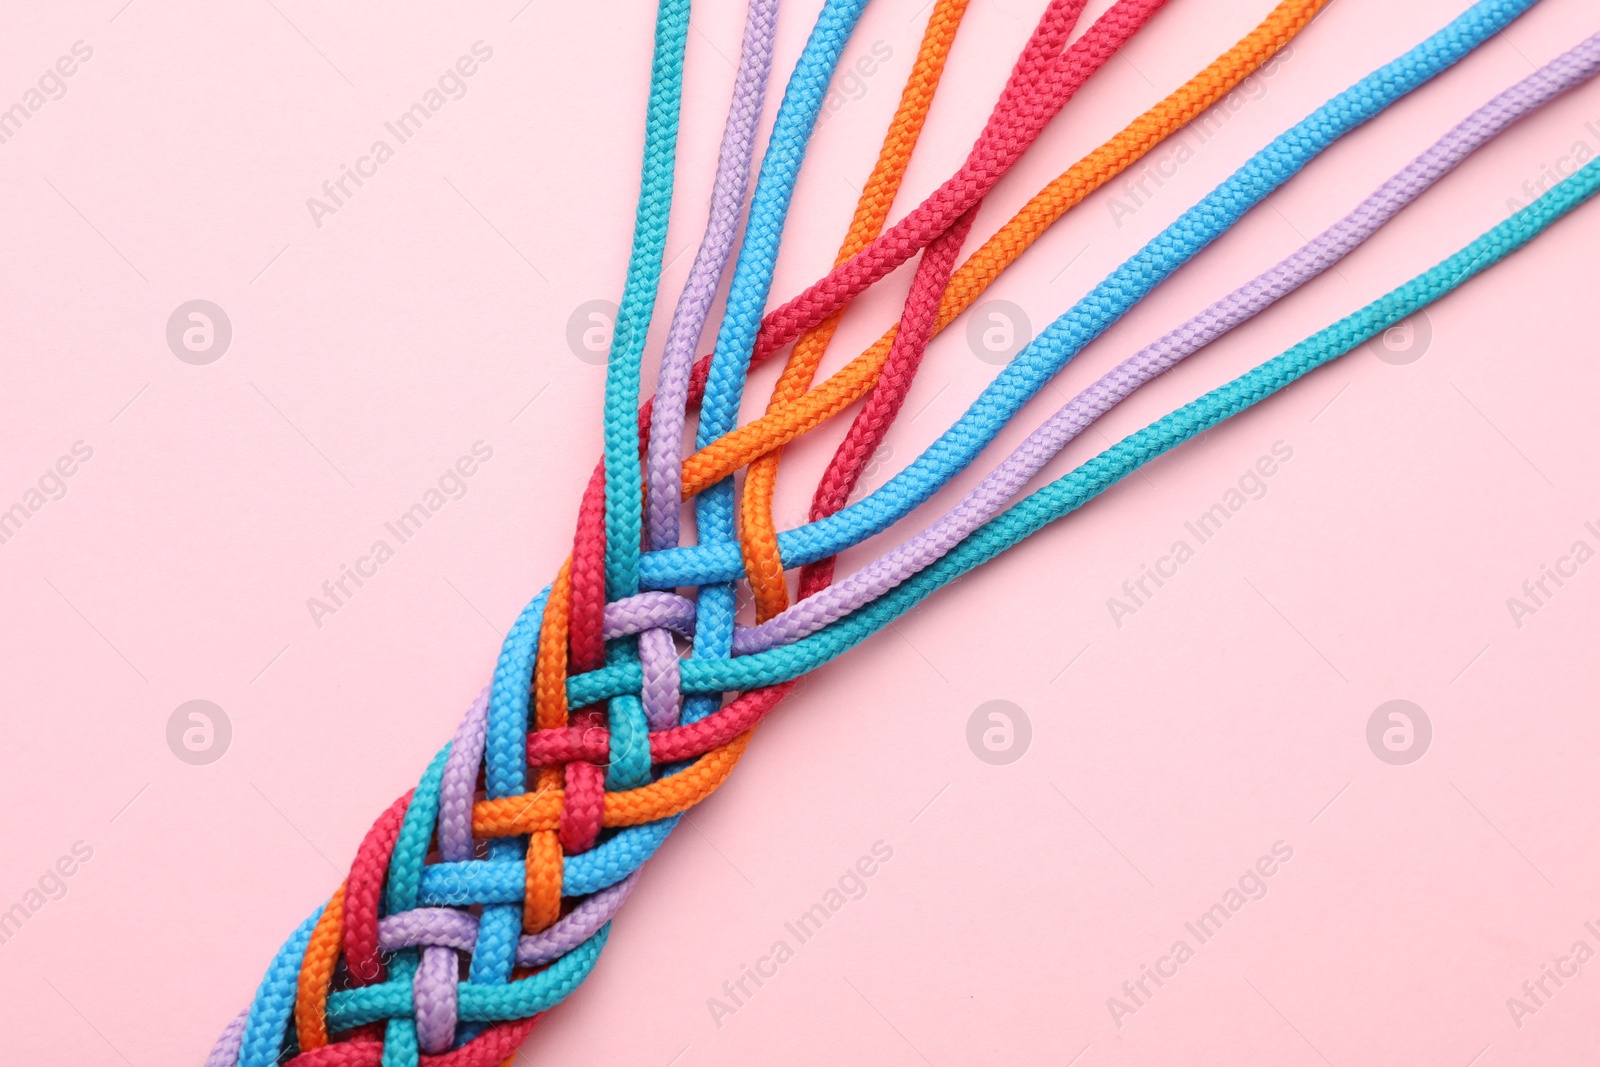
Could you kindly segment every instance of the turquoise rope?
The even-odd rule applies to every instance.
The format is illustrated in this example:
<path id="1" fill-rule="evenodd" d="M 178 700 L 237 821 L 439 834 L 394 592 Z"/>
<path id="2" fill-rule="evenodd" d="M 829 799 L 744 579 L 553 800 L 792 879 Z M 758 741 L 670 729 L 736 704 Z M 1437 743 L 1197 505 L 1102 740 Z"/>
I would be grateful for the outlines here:
<path id="1" fill-rule="evenodd" d="M 461 1020 L 489 1022 L 527 1017 L 546 1010 L 560 1002 L 583 982 L 594 966 L 609 934 L 609 922 L 599 932 L 545 969 L 509 985 L 462 984 L 459 988 L 458 1012 Z M 414 1004 L 411 982 L 408 975 L 402 980 L 396 977 L 377 985 L 331 993 L 328 1002 L 329 1025 L 341 1030 L 385 1019 L 410 1018 Z"/>
<path id="2" fill-rule="evenodd" d="M 692 660 L 683 663 L 684 691 L 710 692 L 757 688 L 808 673 L 863 642 L 934 592 L 1077 509 L 1152 460 L 1270 396 L 1423 309 L 1503 260 L 1600 192 L 1600 162 L 1596 160 L 1438 265 L 1261 365 L 1164 416 L 1028 496 L 974 532 L 945 557 L 878 600 L 813 635 L 784 648 L 739 657 L 701 668 Z M 451 894 L 468 893 L 475 899 L 522 900 L 522 868 L 480 863 L 436 866 L 424 871 L 422 904 L 450 899 Z M 574 705 L 638 686 L 638 679 L 596 671 L 571 681 L 568 697 Z"/>
<path id="3" fill-rule="evenodd" d="M 1336 141 L 1455 64 L 1529 8 L 1536 0 L 1483 0 L 1427 40 L 1340 93 L 1263 148 L 1241 168 L 1124 263 L 1029 344 L 982 392 L 963 416 L 915 460 L 876 491 L 831 516 L 779 534 L 779 549 L 786 568 L 830 557 L 886 529 L 921 504 L 967 467 L 1021 409 L 1065 364 L 1160 283 L 1234 225 L 1246 213 Z M 736 580 L 743 572 L 738 544 L 723 540 L 662 550 L 643 557 L 641 577 L 646 587 L 663 589 Z"/>
<path id="4" fill-rule="evenodd" d="M 978 530 L 942 560 L 872 604 L 792 646 L 734 659 L 691 659 L 683 664 L 683 689 L 692 694 L 761 687 L 806 673 L 860 643 L 937 589 L 1078 507 L 1156 456 L 1275 392 L 1431 302 L 1502 259 L 1600 190 L 1600 164 L 1592 163 L 1471 245 L 1425 274 L 1256 369 L 1159 420 L 1018 503 Z M 1333 101 L 1273 143 L 1284 158 L 1256 157 L 1240 171 L 1258 170 L 1231 192 L 1246 195 L 1257 182 L 1272 181 L 1249 205 L 1283 182 L 1330 142 L 1447 67 L 1531 5 L 1534 0 L 1482 0 L 1456 22 L 1335 100 L 1365 88 L 1372 97 L 1333 126 L 1310 129 Z M 547 588 L 518 617 L 497 664 L 490 710 L 488 778 L 492 796 L 524 792 L 527 697 Z M 420 906 L 462 897 L 505 902 L 485 909 L 484 929 L 501 913 L 518 912 L 525 882 L 520 851 L 511 841 L 488 862 L 428 866 L 403 894 Z M 1225 230 L 1247 208 L 1215 191 L 1120 269 L 1124 281 L 1142 287 L 1134 301 Z M 274 1062 L 292 1006 L 297 970 L 320 908 L 283 944 L 259 989 L 244 1032 L 241 1065 L 264 1067 Z M 652 854 L 678 820 L 670 819 L 620 832 L 589 853 L 568 859 L 563 894 L 578 895 L 615 883 Z M 573 965 L 545 982 L 463 993 L 463 1019 L 539 1011 L 566 995 L 592 966 L 607 932 L 603 930 L 570 957 Z M 737 546 L 721 537 L 706 544 L 636 557 L 638 572 L 651 587 L 729 580 L 740 573 Z M 1124 312 L 1110 298 L 1104 305 L 1069 332 L 1060 320 L 1035 341 L 1022 371 L 1013 372 L 1006 393 L 1050 374 Z M 407 1016 L 411 985 L 391 980 L 379 986 L 334 994 L 329 1007 L 343 1019 Z M 888 509 L 824 527 L 821 535 L 805 527 L 785 533 L 785 559 L 795 564 L 837 552 L 833 541 L 813 545 L 809 541 L 857 527 L 869 531 L 898 505 L 892 493 L 860 502 Z M 639 690 L 638 663 L 620 660 L 568 683 L 574 707 Z M 926 455 L 922 477 L 938 477 L 938 466 L 984 430 L 975 422 L 959 433 L 954 426 Z M 505 931 L 480 938 L 472 983 L 485 982 L 476 965 L 500 948 L 507 978 L 519 917 L 512 915 Z M 631 463 L 637 488 L 637 438 L 619 443 L 607 438 L 608 476 Z M 991 387 L 973 409 L 1004 412 L 1007 398 Z M 638 545 L 636 509 L 632 538 L 619 538 L 608 513 L 608 545 Z M 634 403 L 644 335 L 639 330 L 639 353 L 625 347 L 620 356 L 634 365 Z M 638 320 L 619 314 L 618 332 L 632 338 Z M 671 0 L 662 5 L 662 21 L 685 6 Z M 655 226 L 658 215 L 641 211 L 641 226 Z M 1206 205 L 1223 212 L 1214 218 L 1199 217 Z M 742 388 L 743 364 L 728 378 Z M 1324 144 L 1307 151 L 1300 137 Z M 613 492 L 608 480 L 608 499 L 631 499 Z M 613 450 L 626 458 L 613 467 Z"/>
<path id="5" fill-rule="evenodd" d="M 1202 249 L 1270 191 L 1278 187 L 1329 144 L 1446 69 L 1526 10 L 1534 0 L 1481 0 L 1466 13 L 1398 59 L 1382 67 L 1310 115 L 1258 153 L 1195 208 L 1190 209 L 1061 319 L 1082 315 L 1097 293 L 1106 299 L 1099 310 L 1104 320 L 1078 324 L 1090 336 L 1097 335 L 1154 285 Z M 497 671 L 491 703 L 490 786 L 495 796 L 525 792 L 521 756 L 527 730 L 527 700 L 546 588 L 520 616 L 507 639 Z M 644 584 L 655 588 L 734 579 L 742 572 L 738 549 L 725 538 L 708 543 L 646 554 L 641 561 Z M 575 707 L 639 690 L 643 678 L 637 662 L 615 663 L 568 681 L 569 700 Z M 755 676 L 750 666 L 719 665 L 697 654 L 683 664 L 683 689 L 689 694 L 715 694 L 729 670 Z M 818 664 L 843 651 L 821 652 L 822 633 L 790 648 L 760 655 L 807 655 Z M 494 873 L 452 872 L 437 874 L 434 888 L 441 893 L 457 878 L 474 884 L 504 877 Z M 769 684 L 795 675 L 768 659 L 757 684 Z M 847 518 L 879 502 L 894 482 L 839 514 Z M 1028 348 L 1063 342 L 1060 320 Z M 650 852 L 667 832 L 654 824 L 625 833 L 651 832 Z M 714 704 L 697 695 L 688 702 L 698 716 Z M 860 623 L 851 617 L 837 623 L 833 632 Z M 1110 301 L 1111 289 L 1129 287 L 1120 300 Z M 801 563 L 790 543 L 784 559 Z M 724 623 L 705 628 L 707 632 L 726 634 Z M 819 558 L 837 547 L 830 543 L 819 550 Z M 926 576 L 911 584 L 920 589 Z"/>
<path id="6" fill-rule="evenodd" d="M 880 599 L 818 633 L 789 646 L 710 664 L 683 663 L 684 689 L 719 691 L 757 688 L 807 673 L 860 643 L 940 588 L 1091 500 L 1151 460 L 1255 404 L 1421 310 L 1510 255 L 1600 192 L 1600 160 L 1594 161 L 1450 257 L 1401 286 L 1259 366 L 1155 421 L 1024 499 L 978 529 L 941 560 Z"/>
<path id="7" fill-rule="evenodd" d="M 642 357 L 658 293 L 673 193 L 684 61 L 690 9 L 689 0 L 662 0 L 659 10 L 646 121 L 643 163 L 631 252 L 608 357 L 604 399 L 604 459 L 606 482 L 606 579 L 608 600 L 637 593 L 641 530 L 641 473 L 638 413 Z"/>
<path id="8" fill-rule="evenodd" d="M 758 175 L 745 232 L 735 266 L 700 408 L 697 440 L 701 445 L 729 431 L 736 421 L 749 364 L 769 293 L 780 245 L 800 167 L 837 65 L 868 0 L 827 0 L 783 95 Z M 697 620 L 692 658 L 703 660 L 723 659 L 731 655 L 736 595 L 732 582 L 701 585 L 697 593 Z M 726 479 L 699 494 L 695 502 L 697 533 L 702 544 L 720 544 L 737 552 L 732 479 Z M 718 709 L 720 697 L 692 697 L 684 706 L 683 721 L 693 723 Z"/>
<path id="9" fill-rule="evenodd" d="M 636 591 L 639 536 L 638 486 L 641 480 L 636 419 L 639 367 L 657 294 L 671 201 L 684 60 L 690 13 L 689 0 L 660 0 L 656 22 L 644 150 L 632 248 L 608 360 L 605 402 L 605 461 L 607 480 L 607 586 L 612 596 Z M 529 607 L 506 640 L 497 666 L 488 715 L 486 783 L 492 797 L 525 793 L 529 687 L 540 619 Z M 484 908 L 470 966 L 468 984 L 485 988 L 510 983 L 522 920 L 522 907 L 511 902 Z M 519 839 L 492 840 L 489 855 L 496 860 L 523 865 L 527 845 Z M 633 642 L 613 642 L 607 653 L 608 665 L 638 668 Z M 506 689 L 507 681 L 526 672 L 520 695 Z M 614 412 L 627 410 L 626 426 L 621 425 Z"/>
<path id="10" fill-rule="evenodd" d="M 1599 159 L 1585 166 L 1546 194 L 1435 267 L 1260 366 L 1163 417 L 1009 508 L 970 535 L 945 557 L 884 596 L 817 633 L 785 647 L 717 662 L 684 661 L 681 668 L 682 686 L 687 693 L 755 689 L 800 676 L 824 664 L 883 628 L 932 592 L 1087 502 L 1150 460 L 1250 406 L 1420 310 L 1514 252 L 1592 196 L 1600 186 Z M 635 675 L 598 671 L 569 680 L 569 698 L 575 703 L 639 684 Z"/>

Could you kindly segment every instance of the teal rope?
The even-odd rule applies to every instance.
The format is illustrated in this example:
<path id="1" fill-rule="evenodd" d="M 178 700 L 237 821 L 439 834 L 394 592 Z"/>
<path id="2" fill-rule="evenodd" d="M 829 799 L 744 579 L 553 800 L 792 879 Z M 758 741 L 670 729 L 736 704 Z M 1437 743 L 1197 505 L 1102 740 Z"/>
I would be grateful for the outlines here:
<path id="1" fill-rule="evenodd" d="M 805 674 L 865 640 L 940 588 L 1080 507 L 1151 460 L 1259 402 L 1442 298 L 1522 247 L 1600 192 L 1600 160 L 1596 160 L 1447 259 L 1383 296 L 1268 361 L 1148 425 L 1024 499 L 978 529 L 940 561 L 885 596 L 818 633 L 786 647 L 712 663 L 684 662 L 683 681 L 685 690 L 720 691 L 758 688 Z"/>
<path id="2" fill-rule="evenodd" d="M 785 647 L 719 661 L 686 660 L 680 669 L 685 693 L 755 689 L 799 677 L 858 645 L 937 590 L 1091 500 L 1151 460 L 1251 406 L 1421 310 L 1510 255 L 1600 191 L 1600 160 L 1595 160 L 1450 257 L 1396 289 L 1241 376 L 1166 415 L 1030 495 L 973 532 L 946 556 L 881 598 L 808 637 Z M 639 687 L 639 674 L 602 669 L 569 680 L 569 700 L 575 705 Z"/>
<path id="3" fill-rule="evenodd" d="M 659 9 L 645 137 L 644 156 L 632 248 L 608 358 L 604 403 L 604 458 L 606 478 L 606 579 L 608 600 L 637 593 L 641 530 L 641 471 L 638 417 L 642 356 L 658 293 L 673 191 L 684 61 L 690 9 L 689 0 L 663 0 Z"/>
<path id="4" fill-rule="evenodd" d="M 769 293 L 783 232 L 801 166 L 833 74 L 868 0 L 827 0 L 785 90 L 762 161 L 701 404 L 696 442 L 701 446 L 731 429 L 736 421 L 748 367 Z M 731 654 L 736 598 L 731 582 L 706 583 L 698 590 L 694 660 L 723 659 Z M 737 553 L 732 478 L 707 488 L 696 499 L 696 527 L 701 544 L 722 544 Z M 691 723 L 718 709 L 720 696 L 690 699 L 684 707 L 683 720 Z"/>
<path id="5" fill-rule="evenodd" d="M 656 21 L 644 151 L 633 242 L 608 359 L 604 404 L 604 459 L 606 474 L 606 582 L 610 599 L 637 591 L 641 517 L 639 491 L 642 478 L 636 417 L 642 356 L 657 295 L 674 183 L 674 170 L 690 0 L 660 0 Z M 524 748 L 528 724 L 528 694 L 540 620 L 545 592 L 520 617 L 504 645 L 496 669 L 488 716 L 486 783 L 491 796 L 515 795 L 526 788 Z M 486 987 L 509 983 L 522 922 L 521 907 L 509 903 L 484 907 L 471 961 L 469 984 Z M 522 862 L 526 843 L 510 838 L 490 842 L 490 855 L 496 860 Z M 638 669 L 633 642 L 614 642 L 607 652 L 609 666 Z M 523 674 L 521 694 L 507 688 L 507 680 Z M 604 937 L 603 930 L 593 950 L 597 954 Z"/>
<path id="6" fill-rule="evenodd" d="M 1537 0 L 1483 0 L 1410 51 L 1353 84 L 1271 142 L 1220 185 L 1116 269 L 1080 301 L 1046 328 L 989 384 L 963 415 L 917 458 L 872 494 L 828 517 L 779 534 L 779 549 L 786 568 L 833 556 L 881 532 L 916 508 L 967 467 L 1023 407 L 1065 364 L 1171 274 L 1232 227 L 1244 215 L 1334 143 L 1462 59 L 1528 9 Z M 733 580 L 743 574 L 739 547 L 728 540 L 650 552 L 641 562 L 644 585 L 663 589 Z"/>

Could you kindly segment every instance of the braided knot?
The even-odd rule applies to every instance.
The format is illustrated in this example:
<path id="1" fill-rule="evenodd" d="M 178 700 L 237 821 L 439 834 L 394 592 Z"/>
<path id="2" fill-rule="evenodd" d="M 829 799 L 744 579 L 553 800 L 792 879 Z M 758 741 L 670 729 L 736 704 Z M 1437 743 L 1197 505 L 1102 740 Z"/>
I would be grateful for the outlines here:
<path id="1" fill-rule="evenodd" d="M 1047 190 L 966 265 L 955 262 L 979 204 L 1067 100 L 1166 0 L 1118 0 L 1087 35 L 1065 44 L 1085 0 L 1051 0 L 987 128 L 959 173 L 893 227 L 883 228 L 965 0 L 940 0 L 897 123 L 833 274 L 762 319 L 787 201 L 822 93 L 865 0 L 828 0 L 792 83 L 774 130 L 751 209 L 715 357 L 690 363 L 735 233 L 771 42 L 776 0 L 754 0 L 705 243 L 671 328 L 656 407 L 635 414 L 642 357 L 670 202 L 675 109 L 689 12 L 686 0 L 661 2 L 638 230 L 607 373 L 605 459 L 585 491 L 572 553 L 551 587 L 531 604 L 509 633 L 495 674 L 416 787 L 386 809 L 363 839 L 344 884 L 282 947 L 255 1002 L 225 1033 L 207 1067 L 364 1067 L 417 1062 L 434 1067 L 493 1067 L 508 1060 L 543 1011 L 570 995 L 594 967 L 616 911 L 636 886 L 641 868 L 686 811 L 722 785 L 759 724 L 811 668 L 801 656 L 735 685 L 741 657 L 817 631 L 858 607 L 857 584 L 824 602 L 838 545 L 812 555 L 791 608 L 770 509 L 778 448 L 860 398 L 868 398 L 814 498 L 813 519 L 838 513 L 902 403 L 929 340 L 1060 214 L 1230 87 L 1311 17 L 1324 0 L 1284 0 L 1258 32 Z M 806 392 L 841 312 L 861 291 L 922 251 L 904 316 L 841 384 Z M 758 625 L 737 624 L 729 575 L 641 579 L 643 551 L 676 552 L 681 500 L 697 496 L 701 556 L 727 547 L 750 580 Z M 734 426 L 747 370 L 800 338 L 767 416 L 741 431 Z M 771 454 L 746 487 L 756 486 L 742 539 L 732 525 L 738 507 L 729 474 Z M 680 458 L 686 406 L 702 400 L 699 450 L 686 466 Z M 1158 282 L 1161 270 L 1142 259 L 1123 269 L 1127 291 Z M 1201 209 L 1222 219 L 1236 208 L 1220 198 Z M 1098 290 L 1083 302 L 1091 310 L 1116 301 Z M 1007 388 L 1018 406 L 1032 392 L 1013 382 Z M 695 599 L 670 590 L 699 584 Z"/>

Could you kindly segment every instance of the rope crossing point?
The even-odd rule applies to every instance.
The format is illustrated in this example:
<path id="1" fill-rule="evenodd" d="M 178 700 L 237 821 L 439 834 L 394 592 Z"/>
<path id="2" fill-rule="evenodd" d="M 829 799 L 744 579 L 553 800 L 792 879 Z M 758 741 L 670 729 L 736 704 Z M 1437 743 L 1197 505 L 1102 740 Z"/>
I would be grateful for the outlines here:
<path id="1" fill-rule="evenodd" d="M 802 676 L 873 634 L 931 592 L 1079 506 L 1167 449 L 1270 395 L 1486 270 L 1600 191 L 1600 162 L 1592 163 L 1461 251 L 1366 307 L 1110 448 L 1002 511 L 1058 449 L 1133 389 L 1289 293 L 1378 231 L 1381 225 L 1515 120 L 1600 71 L 1600 35 L 1558 59 L 1480 108 L 1340 222 L 1283 262 L 1115 368 L 1049 420 L 958 505 L 905 544 L 836 585 L 825 567 L 802 579 L 800 599 L 789 607 L 784 568 L 817 564 L 881 531 L 970 465 L 977 453 L 1062 364 L 1197 251 L 1342 136 L 1473 51 L 1536 0 L 1483 0 L 1424 42 L 1353 86 L 1278 138 L 1038 336 L 934 446 L 886 486 L 846 507 L 863 443 L 886 430 L 912 383 L 931 335 L 962 301 L 960 245 L 975 224 L 978 204 L 1098 62 L 1160 9 L 1161 3 L 1118 3 L 1080 38 L 1067 44 L 1082 2 L 1054 0 L 1020 58 L 990 121 L 1016 110 L 1032 116 L 1020 131 L 993 138 L 987 125 L 971 155 L 983 166 L 962 180 L 965 198 L 938 192 L 899 222 L 884 228 L 938 80 L 965 0 L 940 0 L 834 272 L 773 313 L 764 313 L 792 192 L 829 81 L 866 0 L 827 0 L 785 90 L 746 218 L 714 355 L 696 366 L 691 359 L 738 228 L 777 14 L 775 0 L 752 0 L 706 233 L 668 334 L 660 396 L 638 409 L 646 333 L 660 283 L 689 9 L 686 0 L 662 0 L 647 117 L 640 205 L 605 395 L 606 451 L 580 507 L 573 554 L 510 630 L 492 681 L 415 787 L 373 823 L 346 879 L 273 958 L 254 1000 L 220 1039 L 207 1065 L 492 1067 L 509 1061 L 541 1013 L 567 997 L 589 975 L 607 938 L 610 921 L 679 817 L 723 784 L 755 730 Z M 727 476 L 756 462 L 768 480 L 792 419 L 818 390 L 807 390 L 839 314 L 887 261 L 921 255 L 895 338 L 862 389 L 883 391 L 867 430 L 852 429 L 824 479 L 811 523 L 765 541 L 753 554 L 735 515 L 764 517 L 770 528 L 770 479 L 751 508 Z M 1178 92 L 1131 126 L 1113 152 L 1122 167 L 1211 101 L 1303 28 L 1321 5 L 1310 0 L 1283 3 L 1174 105 Z M 786 427 L 775 436 L 745 437 L 734 424 L 748 371 L 766 353 L 799 338 L 764 418 Z M 1043 231 L 1072 197 L 1058 196 L 1004 241 L 982 272 L 1003 270 L 1021 251 L 1014 233 Z M 732 583 L 755 561 L 766 567 L 754 624 L 737 620 Z M 698 402 L 697 457 L 718 449 L 714 475 L 692 477 L 680 457 L 689 411 Z M 681 545 L 676 511 L 686 495 L 696 506 L 698 544 Z"/>

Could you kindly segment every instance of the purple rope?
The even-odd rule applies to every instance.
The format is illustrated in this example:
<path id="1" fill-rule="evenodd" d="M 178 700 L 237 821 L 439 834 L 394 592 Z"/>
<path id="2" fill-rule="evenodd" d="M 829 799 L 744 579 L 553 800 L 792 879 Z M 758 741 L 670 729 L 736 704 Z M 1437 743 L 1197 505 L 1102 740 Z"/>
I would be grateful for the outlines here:
<path id="1" fill-rule="evenodd" d="M 437 835 L 440 852 L 445 861 L 460 862 L 472 859 L 471 820 L 479 769 L 485 748 L 487 705 L 491 689 L 486 686 L 470 707 L 458 727 L 441 779 Z"/>
<path id="2" fill-rule="evenodd" d="M 445 947 L 429 946 L 423 949 L 420 963 L 413 980 L 414 1017 L 418 1041 L 423 1052 L 438 1055 L 449 1050 L 455 1037 L 458 1011 L 459 958 L 454 950 Z"/>
<path id="3" fill-rule="evenodd" d="M 478 918 L 470 913 L 444 907 L 423 907 L 386 916 L 379 920 L 379 946 L 382 951 L 395 952 L 409 948 L 434 946 L 470 952 L 475 945 L 478 929 Z"/>
<path id="4" fill-rule="evenodd" d="M 669 631 L 691 638 L 695 620 L 695 602 L 672 592 L 649 591 L 606 605 L 603 622 L 603 636 L 608 640 L 623 636 L 641 635 L 640 652 L 645 681 L 643 700 L 647 721 L 653 730 L 676 726 L 681 708 L 677 651 Z M 459 725 L 441 779 L 437 842 L 444 861 L 459 862 L 472 859 L 471 816 L 486 741 L 489 688 L 485 688 L 471 705 Z"/>
<path id="5" fill-rule="evenodd" d="M 537 934 L 524 936 L 519 940 L 515 959 L 519 966 L 536 966 L 552 962 L 574 949 L 591 937 L 614 916 L 640 879 L 641 869 L 637 869 L 622 880 L 591 895 L 555 924 Z"/>
<path id="6" fill-rule="evenodd" d="M 707 227 L 673 317 L 664 347 L 653 408 L 647 459 L 649 544 L 658 550 L 678 543 L 682 487 L 682 454 L 689 384 L 695 353 L 733 245 L 743 206 L 753 155 L 757 123 L 762 112 L 771 63 L 779 0 L 751 0 L 744 32 L 742 53 L 722 141 Z"/>
<path id="7" fill-rule="evenodd" d="M 640 635 L 639 651 L 643 683 L 641 693 L 642 704 L 649 729 L 654 732 L 678 725 L 682 708 L 680 662 L 678 651 L 669 633 L 662 629 L 651 629 Z"/>
<path id="8" fill-rule="evenodd" d="M 653 416 L 647 461 L 650 480 L 650 541 L 657 548 L 677 543 L 681 487 L 681 455 L 691 365 L 739 225 L 776 34 L 778 0 L 751 0 L 745 24 L 741 57 L 722 140 L 707 227 L 669 329 Z M 413 983 L 418 1042 L 425 1053 L 444 1053 L 454 1041 L 457 1021 L 457 951 L 469 951 L 476 936 L 476 920 L 468 916 L 472 930 L 427 908 L 380 921 L 380 947 L 392 944 L 424 949 Z M 647 592 L 607 605 L 602 628 L 606 639 L 638 633 L 645 684 L 643 694 L 646 718 L 651 730 L 676 725 L 681 709 L 677 653 L 670 631 L 691 635 L 696 615 L 693 602 L 671 593 Z M 485 744 L 488 689 L 468 709 L 453 742 L 440 782 L 439 849 L 445 860 L 460 861 L 472 858 L 471 813 Z M 517 962 L 525 966 L 552 961 L 580 945 L 609 920 L 636 883 L 637 873 L 589 897 L 551 927 L 518 943 Z"/>
<path id="9" fill-rule="evenodd" d="M 665 591 L 648 591 L 615 601 L 605 606 L 602 625 L 603 637 L 607 640 L 642 633 L 651 629 L 663 628 L 687 637 L 693 636 L 696 613 L 696 602 L 686 597 Z"/>
<path id="10" fill-rule="evenodd" d="M 1339 262 L 1405 207 L 1474 152 L 1519 119 L 1600 72 L 1600 37 L 1598 33 L 1485 104 L 1375 191 L 1352 212 L 1288 258 L 1118 365 L 1056 412 L 944 516 L 894 550 L 762 624 L 737 630 L 733 643 L 736 655 L 756 652 L 787 644 L 817 631 L 890 590 L 936 560 L 997 513 L 1073 438 L 1139 387 L 1248 320 Z"/>
<path id="11" fill-rule="evenodd" d="M 247 1006 L 229 1024 L 220 1036 L 206 1059 L 204 1067 L 235 1067 L 239 1057 L 244 1034 L 251 1008 Z"/>
<path id="12" fill-rule="evenodd" d="M 520 937 L 515 956 L 518 965 L 528 967 L 537 966 L 554 961 L 592 936 L 613 917 L 638 882 L 640 871 L 636 870 L 624 879 L 591 895 L 545 931 Z M 424 948 L 424 961 L 433 950 L 451 952 L 473 950 L 478 932 L 478 918 L 469 913 L 443 907 L 424 907 L 384 917 L 379 921 L 379 948 L 386 953 L 411 948 Z M 423 981 L 420 969 L 416 980 Z"/>

